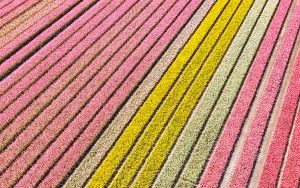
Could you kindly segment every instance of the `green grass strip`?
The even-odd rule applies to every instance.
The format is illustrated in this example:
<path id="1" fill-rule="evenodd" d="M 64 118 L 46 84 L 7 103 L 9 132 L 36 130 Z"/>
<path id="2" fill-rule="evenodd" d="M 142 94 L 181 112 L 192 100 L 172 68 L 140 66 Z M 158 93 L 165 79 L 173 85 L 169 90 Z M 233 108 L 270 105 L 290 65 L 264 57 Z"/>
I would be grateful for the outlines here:
<path id="1" fill-rule="evenodd" d="M 112 176 L 130 149 L 136 138 L 144 128 L 148 120 L 152 115 L 153 111 L 159 106 L 160 102 L 164 97 L 168 91 L 187 63 L 193 53 L 197 48 L 199 43 L 202 41 L 224 7 L 227 3 L 227 1 L 218 1 L 204 20 L 195 33 L 175 60 L 167 72 L 163 77 L 161 82 L 157 86 L 158 89 L 155 90 L 154 94 L 151 94 L 148 99 L 143 105 L 137 113 L 122 135 L 108 154 L 99 167 L 88 183 L 86 187 L 101 187 L 105 186 Z"/>
<path id="2" fill-rule="evenodd" d="M 184 97 L 160 138 L 145 162 L 136 179 L 137 180 L 133 182 L 132 187 L 147 187 L 151 185 L 154 179 L 159 171 L 169 152 L 189 117 L 190 114 L 194 108 L 197 103 L 199 98 L 204 90 L 206 85 L 214 73 L 218 65 L 229 46 L 236 33 L 244 19 L 254 0 L 250 1 L 243 1 L 219 41 L 206 61 L 202 69 L 196 76 L 195 80 Z"/>
<path id="3" fill-rule="evenodd" d="M 278 0 L 270 0 L 267 4 L 262 15 L 259 19 L 257 25 L 254 30 L 240 57 L 221 94 L 221 95 L 213 109 L 212 113 L 208 120 L 206 124 L 207 125 L 199 138 L 190 158 L 181 175 L 181 179 L 187 179 L 193 181 L 197 181 L 201 172 L 203 169 L 206 161 L 220 132 L 226 118 L 234 101 L 237 94 L 250 65 L 266 29 L 269 22 L 270 21 L 278 3 Z M 200 122 L 195 118 L 190 121 L 190 126 L 194 131 L 196 127 L 203 126 L 204 122 Z M 195 111 L 194 117 L 202 116 L 203 111 L 202 107 L 208 103 L 201 103 Z M 223 74 L 224 69 L 221 67 L 219 72 Z M 210 103 L 212 100 L 210 98 Z"/>
<path id="4" fill-rule="evenodd" d="M 168 49 L 159 60 L 151 71 L 143 81 L 136 91 L 132 95 L 128 101 L 109 125 L 102 135 L 90 151 L 71 175 L 63 186 L 64 188 L 82 187 L 94 170 L 104 157 L 106 152 L 110 149 L 114 142 L 117 138 L 143 102 L 147 96 L 155 86 L 163 75 L 163 74 L 176 57 L 176 56 L 184 46 L 187 41 L 197 28 L 205 16 L 212 6 L 215 0 L 209 0 L 204 2 L 191 18 L 183 29 L 168 48 Z"/>
<path id="5" fill-rule="evenodd" d="M 194 130 L 201 130 L 203 123 L 207 117 L 210 111 L 213 107 L 214 102 L 217 98 L 222 87 L 225 82 L 227 76 L 237 60 L 238 57 L 241 52 L 243 47 L 247 41 L 248 36 L 251 34 L 251 31 L 255 24 L 266 1 L 255 1 L 244 22 L 238 32 L 230 47 L 224 57 L 220 65 L 207 88 L 204 93 L 199 103 L 196 108 L 196 111 L 199 111 L 197 115 L 194 112 L 191 117 L 191 121 L 189 121 L 179 138 L 178 141 L 160 172 L 155 182 L 154 183 L 154 187 L 170 187 L 176 182 L 176 178 L 185 162 L 185 161 L 192 149 L 193 145 L 197 139 L 198 131 Z M 193 185 L 188 182 L 186 183 L 189 185 Z M 192 182 L 196 184 L 198 182 Z"/>

